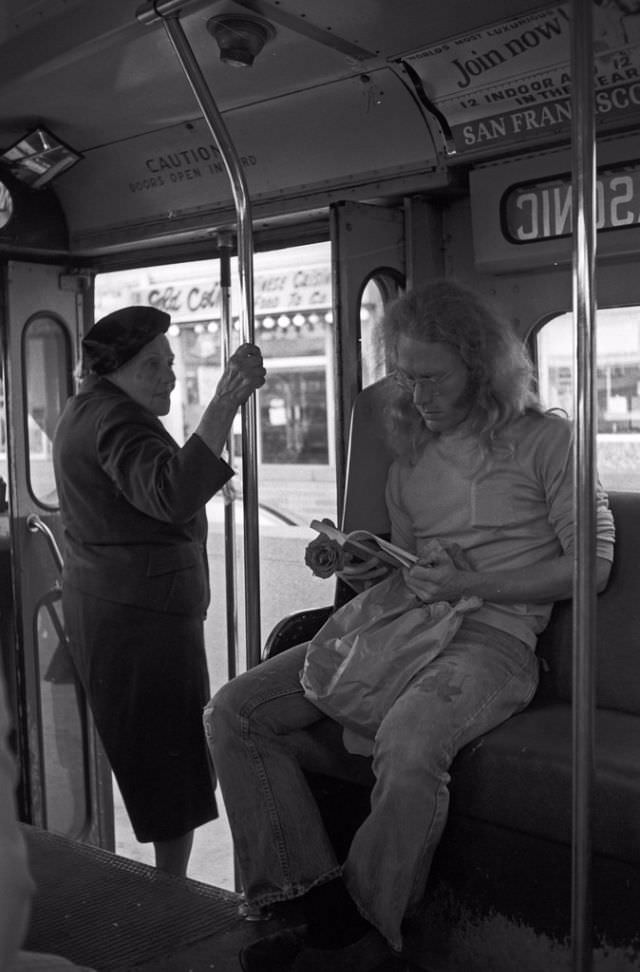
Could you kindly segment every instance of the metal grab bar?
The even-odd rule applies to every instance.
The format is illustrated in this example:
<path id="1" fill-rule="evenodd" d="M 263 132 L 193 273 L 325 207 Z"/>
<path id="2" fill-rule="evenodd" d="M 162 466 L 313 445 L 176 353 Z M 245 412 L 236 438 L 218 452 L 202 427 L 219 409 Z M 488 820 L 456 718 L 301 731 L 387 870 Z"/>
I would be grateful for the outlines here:
<path id="1" fill-rule="evenodd" d="M 149 0 L 136 11 L 136 17 L 139 21 L 147 26 L 158 22 L 166 17 L 178 15 L 184 7 L 191 5 L 195 5 L 194 0 Z"/>
<path id="2" fill-rule="evenodd" d="M 594 376 L 596 357 L 595 324 L 595 145 L 592 4 L 573 0 L 571 40 L 572 110 L 572 157 L 573 301 L 575 353 L 576 436 L 574 450 L 574 498 L 576 518 L 573 601 L 573 810 L 571 927 L 572 967 L 575 972 L 590 972 L 593 966 L 592 891 L 591 859 L 592 847 L 592 797 L 594 777 L 595 631 L 596 597 L 595 570 L 595 451 L 596 401 L 594 391 Z"/>
<path id="3" fill-rule="evenodd" d="M 236 550 L 235 502 L 233 484 L 228 484 L 230 488 L 224 499 L 225 577 L 227 637 L 227 672 L 229 680 L 237 674 L 237 648 L 238 636 L 237 613 Z M 231 241 L 230 234 L 220 232 L 218 236 L 218 245 L 220 257 L 221 329 L 223 348 L 223 359 L 227 360 L 231 352 L 232 323 L 231 308 Z M 228 463 L 233 467 L 235 456 L 233 430 L 230 430 L 227 441 Z"/>
<path id="4" fill-rule="evenodd" d="M 56 566 L 61 575 L 64 563 L 62 554 L 52 531 L 37 514 L 32 513 L 26 517 L 26 525 L 29 532 L 34 533 L 40 532 L 44 535 Z"/>
<path id="5" fill-rule="evenodd" d="M 137 17 L 140 22 L 150 24 L 160 18 L 218 149 L 230 180 L 235 206 L 238 228 L 238 260 L 241 296 L 241 331 L 243 341 L 254 343 L 255 334 L 254 319 L 253 245 L 250 203 L 246 182 L 241 162 L 178 17 L 180 8 L 185 4 L 179 0 L 156 0 L 151 7 L 147 4 L 138 10 Z M 242 408 L 244 531 L 246 650 L 247 668 L 259 664 L 261 648 L 260 579 L 257 455 L 257 428 L 255 395 Z"/>

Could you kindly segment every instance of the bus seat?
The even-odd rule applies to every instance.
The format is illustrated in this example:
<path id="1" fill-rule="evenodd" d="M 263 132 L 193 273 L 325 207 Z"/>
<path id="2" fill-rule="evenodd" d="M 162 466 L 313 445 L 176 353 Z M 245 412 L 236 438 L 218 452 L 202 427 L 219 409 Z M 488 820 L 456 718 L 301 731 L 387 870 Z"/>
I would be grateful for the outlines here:
<path id="1" fill-rule="evenodd" d="M 483 746 L 471 746 L 461 755 L 458 798 L 466 811 L 498 823 L 517 822 L 525 831 L 567 842 L 571 834 L 571 778 L 572 760 L 571 675 L 573 647 L 571 600 L 556 603 L 550 624 L 538 640 L 537 654 L 543 661 L 540 689 L 531 707 L 483 738 Z M 596 774 L 593 844 L 596 852 L 631 861 L 640 869 L 640 689 L 638 643 L 640 628 L 640 570 L 637 553 L 640 542 L 640 494 L 614 492 L 610 496 L 617 537 L 614 563 L 607 589 L 597 597 L 595 688 Z M 531 801 L 523 780 L 545 799 Z M 513 773 L 512 786 L 505 785 Z"/>
<path id="2" fill-rule="evenodd" d="M 573 649 L 571 600 L 556 603 L 550 622 L 538 641 L 537 654 L 543 661 L 539 691 L 529 708 L 470 744 L 458 754 L 452 768 L 450 816 L 434 869 L 455 885 L 458 899 L 479 902 L 487 917 L 490 910 L 557 942 L 569 935 L 572 870 L 572 772 L 573 726 L 571 674 Z M 609 499 L 616 525 L 615 560 L 607 588 L 597 598 L 594 774 L 591 831 L 594 942 L 603 955 L 596 954 L 596 968 L 606 967 L 603 956 L 608 948 L 613 969 L 640 968 L 640 945 L 637 935 L 637 902 L 640 891 L 640 689 L 638 639 L 640 628 L 640 563 L 637 552 L 640 541 L 640 493 L 611 492 Z"/>
<path id="3" fill-rule="evenodd" d="M 626 712 L 640 716 L 640 694 L 638 672 L 638 637 L 640 629 L 639 575 L 635 564 L 640 548 L 640 495 L 630 492 L 611 492 L 609 498 L 616 525 L 615 557 L 607 589 L 598 597 L 596 622 L 597 626 L 596 692 L 598 707 Z M 571 645 L 572 635 L 572 602 L 568 600 L 556 604 L 549 624 L 539 639 L 538 655 L 546 661 L 540 692 L 570 702 L 572 691 Z"/>

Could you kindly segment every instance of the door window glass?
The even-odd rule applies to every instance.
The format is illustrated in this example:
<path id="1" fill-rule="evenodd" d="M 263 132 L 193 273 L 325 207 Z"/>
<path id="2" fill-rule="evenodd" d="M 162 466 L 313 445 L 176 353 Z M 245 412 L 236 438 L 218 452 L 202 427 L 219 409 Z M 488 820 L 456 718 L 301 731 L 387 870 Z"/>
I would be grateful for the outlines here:
<path id="1" fill-rule="evenodd" d="M 13 214 L 13 199 L 10 191 L 4 183 L 0 182 L 0 230 L 7 226 L 11 219 Z"/>
<path id="2" fill-rule="evenodd" d="M 599 476 L 604 487 L 610 490 L 640 491 L 640 307 L 599 309 L 596 319 L 597 366 L 596 371 L 597 405 L 597 459 Z M 572 314 L 564 314 L 549 321 L 537 334 L 537 354 L 540 396 L 546 408 L 561 408 L 570 418 L 574 415 L 573 392 L 573 362 L 575 345 Z"/>
<path id="3" fill-rule="evenodd" d="M 46 315 L 37 315 L 26 325 L 23 342 L 24 382 L 26 403 L 28 455 L 28 475 L 30 490 L 35 500 L 45 507 L 57 507 L 57 500 L 52 457 L 52 438 L 60 414 L 70 392 L 69 379 L 71 368 L 71 353 L 69 337 L 64 325 L 54 318 Z"/>
<path id="4" fill-rule="evenodd" d="M 86 743 L 86 729 L 83 725 L 84 696 L 76 677 L 64 634 L 59 591 L 54 589 L 42 599 L 37 609 L 36 627 L 40 681 L 40 710 L 45 731 L 42 740 L 42 774 L 45 798 L 45 817 L 47 829 L 72 837 L 79 837 L 87 823 L 88 792 L 85 770 L 88 760 L 83 748 Z"/>
<path id="5" fill-rule="evenodd" d="M 360 345 L 362 380 L 363 388 L 381 379 L 388 371 L 388 356 L 382 329 L 382 322 L 386 305 L 400 294 L 400 283 L 396 275 L 390 272 L 379 271 L 368 280 L 362 294 L 360 308 Z"/>

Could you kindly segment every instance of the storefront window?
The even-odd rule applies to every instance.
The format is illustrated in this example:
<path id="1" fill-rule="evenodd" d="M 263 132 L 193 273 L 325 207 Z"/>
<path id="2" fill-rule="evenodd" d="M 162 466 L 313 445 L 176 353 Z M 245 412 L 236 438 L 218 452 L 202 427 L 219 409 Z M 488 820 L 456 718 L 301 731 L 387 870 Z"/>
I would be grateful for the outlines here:
<path id="1" fill-rule="evenodd" d="M 269 371 L 265 385 L 259 392 L 260 422 L 263 463 L 309 464 L 328 464 L 328 440 L 325 371 L 309 369 L 304 371 Z"/>
<path id="2" fill-rule="evenodd" d="M 604 486 L 612 490 L 640 490 L 640 307 L 598 310 L 596 320 L 597 366 L 596 370 L 598 471 Z M 537 335 L 537 352 L 540 396 L 546 407 L 562 409 L 571 418 L 574 414 L 573 391 L 573 364 L 574 352 L 573 319 L 571 314 L 564 314 L 548 322 Z"/>

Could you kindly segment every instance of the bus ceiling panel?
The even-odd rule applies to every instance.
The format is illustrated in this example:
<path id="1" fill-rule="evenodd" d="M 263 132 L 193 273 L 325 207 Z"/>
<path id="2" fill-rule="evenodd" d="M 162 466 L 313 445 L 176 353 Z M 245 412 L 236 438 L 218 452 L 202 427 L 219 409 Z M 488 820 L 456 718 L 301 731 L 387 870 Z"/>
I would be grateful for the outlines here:
<path id="1" fill-rule="evenodd" d="M 92 148 L 191 119 L 195 110 L 194 97 L 161 23 L 148 28 L 134 19 L 130 2 L 126 3 L 127 20 L 122 20 L 122 2 L 112 2 L 90 6 L 100 13 L 94 37 L 85 21 L 72 32 L 72 44 L 66 47 L 64 31 L 41 29 L 24 34 L 0 47 L 0 143 L 8 144 L 35 123 L 44 124 L 77 151 L 84 152 Z M 184 29 L 221 112 L 243 105 L 258 103 L 311 86 L 361 72 L 361 66 L 341 52 L 280 26 L 252 67 L 238 70 L 221 62 L 219 49 L 206 24 L 225 4 L 209 3 L 205 9 L 189 7 L 183 19 Z"/>
<path id="2" fill-rule="evenodd" d="M 0 144 L 11 144 L 30 124 L 44 124 L 78 151 L 190 119 L 193 112 L 193 96 L 160 21 L 149 27 L 137 21 L 135 0 L 114 0 L 100 4 L 92 0 L 44 1 L 18 6 L 0 21 Z M 423 0 L 404 0 L 401 12 L 386 0 L 360 0 L 353 5 L 340 0 L 325 0 L 318 5 L 298 0 L 271 3 L 261 0 L 203 0 L 186 4 L 181 22 L 221 111 L 266 100 L 322 83 L 361 74 L 432 44 L 444 35 L 467 32 L 478 24 L 515 15 L 536 6 L 527 0 L 480 0 L 471 5 L 464 0 L 452 0 L 446 5 L 425 4 Z M 218 46 L 207 26 L 210 19 L 225 16 L 266 18 L 275 30 L 251 68 L 235 69 L 221 62 Z"/>
<path id="3" fill-rule="evenodd" d="M 351 3 L 340 0 L 325 0 L 320 4 L 311 4 L 302 0 L 236 0 L 226 6 L 236 11 L 240 8 L 266 18 L 278 28 L 285 27 L 302 36 L 313 38 L 316 43 L 348 52 L 347 44 L 353 47 L 352 57 L 358 61 L 373 57 L 395 59 L 426 44 L 431 44 L 452 34 L 468 34 L 479 26 L 515 16 L 541 6 L 530 0 L 476 0 L 471 4 L 466 0 L 452 0 L 445 4 L 426 3 L 422 0 L 404 0 L 401 6 L 385 0 L 361 0 Z"/>
<path id="4" fill-rule="evenodd" d="M 420 0 L 404 0 L 401 17 L 387 0 L 327 0 L 313 8 L 304 0 L 200 0 L 186 4 L 181 21 L 223 118 L 230 119 L 255 109 L 254 123 L 265 129 L 264 118 L 274 116 L 276 129 L 286 127 L 277 102 L 285 104 L 293 125 L 311 102 L 321 105 L 320 90 L 341 83 L 360 93 L 358 99 L 370 116 L 381 116 L 380 104 L 397 103 L 397 80 L 420 107 L 449 166 L 464 168 L 482 161 L 568 143 L 570 127 L 569 1 L 543 6 L 515 0 L 427 4 Z M 3 22 L 5 43 L 0 45 L 0 147 L 7 147 L 36 125 L 42 125 L 77 152 L 97 158 L 102 149 L 119 144 L 127 165 L 130 161 L 130 140 L 162 139 L 166 130 L 191 123 L 198 115 L 195 98 L 160 21 L 147 26 L 136 19 L 131 0 L 97 4 L 84 0 L 49 6 L 30 4 L 12 32 L 8 18 Z M 640 14 L 626 14 L 619 6 L 594 2 L 597 125 L 602 133 L 627 130 L 640 119 Z M 268 18 L 274 32 L 250 69 L 236 69 L 221 62 L 218 47 L 208 27 L 212 18 L 236 16 Z M 361 112 L 353 129 L 342 126 L 337 131 L 347 141 L 373 129 Z M 311 124 L 325 125 L 326 115 L 320 108 L 318 120 L 300 122 L 305 133 Z M 335 158 L 342 148 L 338 141 L 325 178 L 331 183 Z M 338 104 L 324 138 L 331 136 L 340 112 Z M 278 149 L 272 153 L 262 152 L 262 171 L 267 157 L 281 159 Z M 397 158 L 404 162 L 402 138 L 395 148 Z M 322 149 L 310 159 L 325 160 Z M 69 180 L 56 182 L 65 193 Z"/>
<path id="5" fill-rule="evenodd" d="M 513 160 L 479 166 L 471 172 L 470 182 L 473 240 L 476 268 L 483 272 L 499 273 L 527 269 L 571 266 L 572 257 L 572 185 L 570 152 L 566 149 L 533 154 Z M 596 207 L 597 257 L 602 260 L 640 255 L 640 135 L 634 134 L 600 141 L 597 150 Z"/>
<path id="6" fill-rule="evenodd" d="M 385 95 L 373 102 L 359 77 L 329 84 L 263 105 L 254 105 L 227 113 L 225 120 L 243 165 L 255 216 L 312 207 L 321 198 L 326 206 L 338 191 L 343 199 L 357 191 L 359 199 L 383 195 L 394 179 L 413 179 L 416 190 L 447 186 L 449 180 L 422 112 L 395 72 L 387 69 L 372 73 L 370 82 Z M 209 233 L 228 218 L 232 202 L 230 182 L 205 120 L 197 119 L 86 152 L 82 161 L 56 181 L 56 188 L 66 214 L 74 253 L 93 252 L 105 241 L 129 243 L 147 239 L 149 233 L 168 237 L 189 226 Z"/>
<path id="7" fill-rule="evenodd" d="M 185 0 L 183 4 L 171 5 L 188 27 L 212 16 L 257 17 L 268 20 L 279 33 L 288 32 L 313 41 L 315 48 L 325 46 L 358 61 L 375 56 L 392 58 L 455 34 L 467 34 L 481 26 L 516 17 L 541 5 L 530 0 L 476 0 L 472 5 L 465 0 L 451 0 L 446 4 L 425 4 L 423 0 L 403 0 L 401 11 L 387 0 L 360 0 L 352 4 L 339 0 L 323 0 L 322 5 L 305 0 Z M 140 14 L 147 8 L 153 15 L 153 7 L 168 10 L 167 4 L 127 0 L 112 0 L 107 4 L 96 4 L 94 0 L 4 0 L 0 26 L 0 43 L 15 54 L 5 66 L 5 71 L 18 65 L 22 56 L 30 55 L 18 70 L 19 74 L 88 46 L 111 43 L 115 49 L 123 41 L 123 33 L 147 24 L 150 19 Z M 154 29 L 159 26 L 160 20 L 152 15 Z"/>

